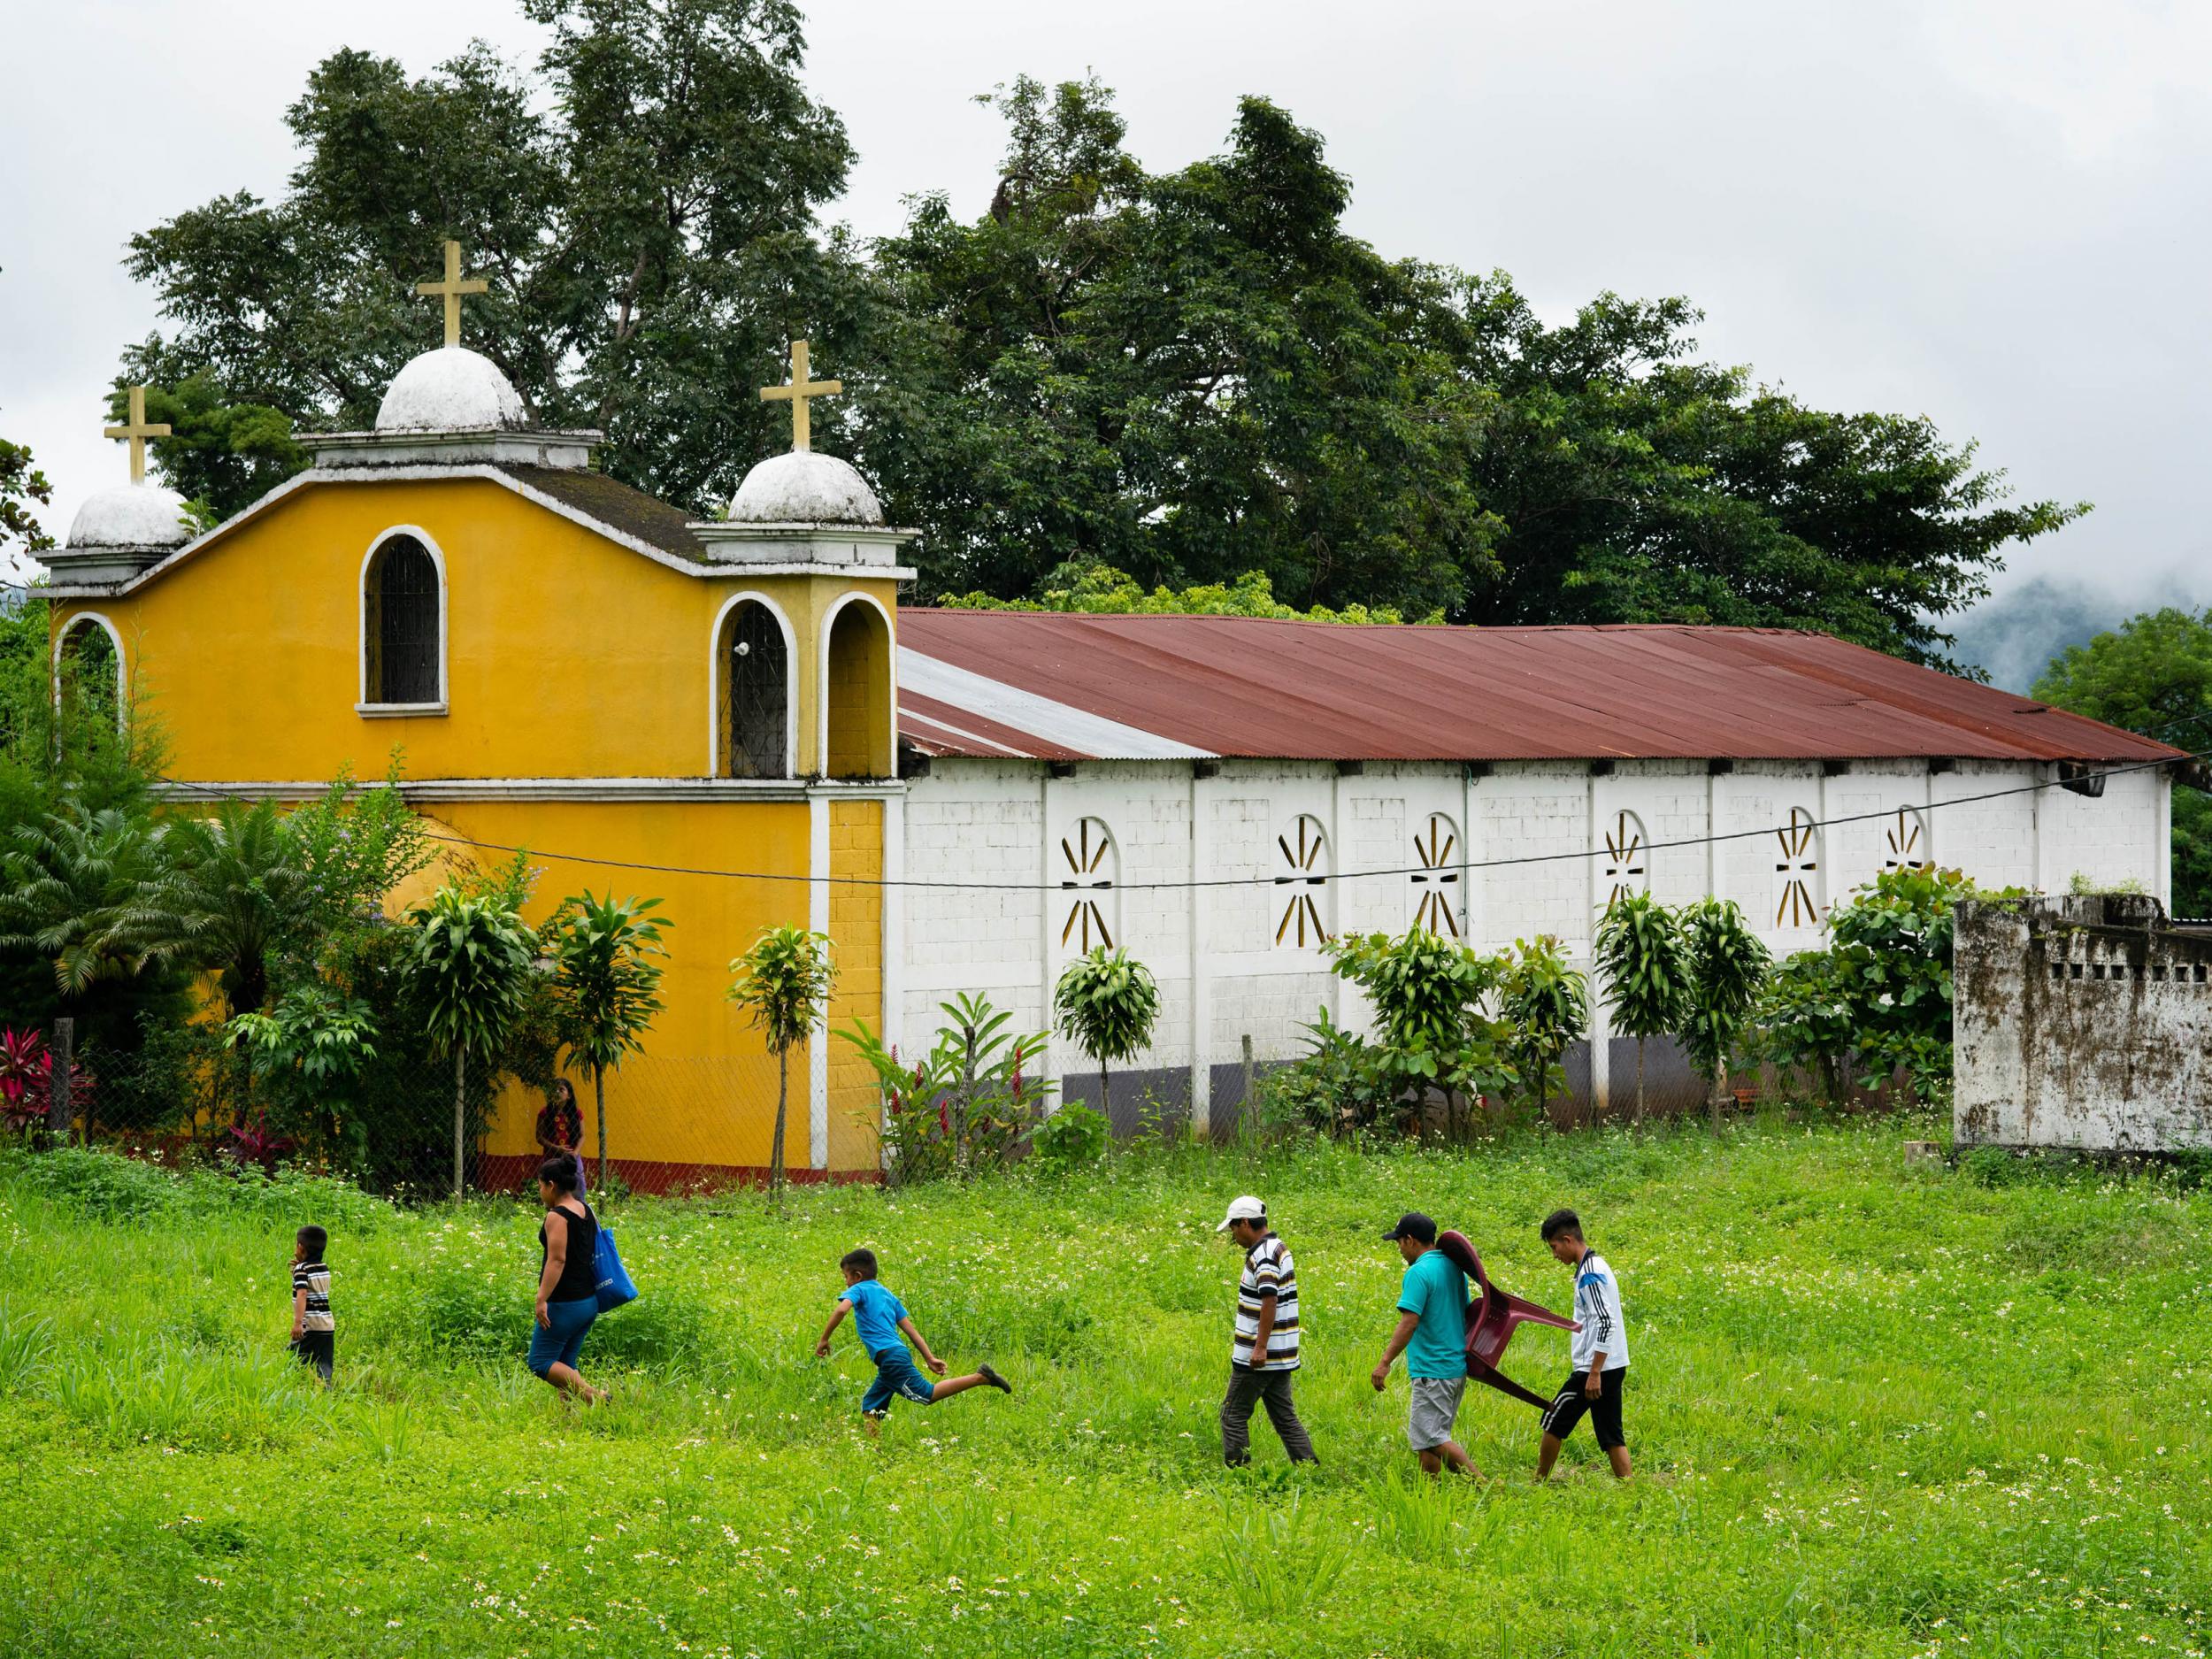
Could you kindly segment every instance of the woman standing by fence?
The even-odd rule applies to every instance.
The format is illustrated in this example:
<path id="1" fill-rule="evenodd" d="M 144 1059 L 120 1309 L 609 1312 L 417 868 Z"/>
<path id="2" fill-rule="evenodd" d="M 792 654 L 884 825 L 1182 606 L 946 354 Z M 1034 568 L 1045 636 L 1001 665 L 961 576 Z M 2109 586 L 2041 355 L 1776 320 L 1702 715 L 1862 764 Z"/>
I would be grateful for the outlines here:
<path id="1" fill-rule="evenodd" d="M 582 1123 L 580 1110 L 572 1085 L 565 1078 L 557 1079 L 537 1118 L 535 1134 L 544 1159 L 566 1156 L 576 1165 L 575 1190 L 580 1196 L 588 1193 L 588 1184 L 581 1155 Z"/>

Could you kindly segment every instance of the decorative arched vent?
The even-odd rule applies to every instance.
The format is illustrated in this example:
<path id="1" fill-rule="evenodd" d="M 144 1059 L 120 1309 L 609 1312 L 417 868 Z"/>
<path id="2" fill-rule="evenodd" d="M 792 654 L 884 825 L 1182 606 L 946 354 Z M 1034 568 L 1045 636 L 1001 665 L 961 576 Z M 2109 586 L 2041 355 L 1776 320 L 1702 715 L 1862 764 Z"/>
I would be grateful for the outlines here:
<path id="1" fill-rule="evenodd" d="M 1640 818 L 1634 813 L 1623 810 L 1605 833 L 1601 881 L 1607 891 L 1606 908 L 1624 896 L 1649 891 L 1649 873 L 1646 832 Z"/>
<path id="2" fill-rule="evenodd" d="M 1886 833 L 1886 850 L 1884 870 L 1927 869 L 1932 866 L 1931 837 L 1925 818 L 1919 810 L 1909 807 L 1898 808 L 1893 821 Z"/>
<path id="3" fill-rule="evenodd" d="M 725 687 L 723 710 L 723 771 L 730 777 L 744 779 L 780 779 L 787 776 L 790 697 L 788 649 L 781 622 L 768 605 L 749 598 L 734 604 L 725 619 L 718 646 Z"/>
<path id="4" fill-rule="evenodd" d="M 1430 814 L 1425 832 L 1415 836 L 1413 844 L 1417 867 L 1409 875 L 1412 902 L 1411 926 L 1441 937 L 1458 940 L 1462 933 L 1459 913 L 1462 881 L 1457 827 L 1453 819 L 1441 812 Z"/>
<path id="5" fill-rule="evenodd" d="M 1793 808 L 1788 825 L 1777 830 L 1780 855 L 1776 865 L 1778 895 L 1776 921 L 1777 927 L 1799 927 L 1816 925 L 1820 917 L 1815 893 L 1817 883 L 1819 834 L 1817 824 L 1803 808 Z"/>
<path id="6" fill-rule="evenodd" d="M 377 705 L 436 705 L 443 701 L 442 665 L 442 583 L 437 564 L 419 540 L 404 534 L 389 536 L 373 552 L 365 572 L 363 613 L 365 673 L 364 702 Z"/>
<path id="7" fill-rule="evenodd" d="M 1118 869 L 1118 851 L 1102 819 L 1084 817 L 1060 841 L 1063 891 L 1070 896 L 1060 939 L 1064 949 L 1083 953 L 1102 946 L 1110 949 L 1117 946 L 1118 920 L 1115 903 Z"/>
<path id="8" fill-rule="evenodd" d="M 1319 822 L 1310 815 L 1300 815 L 1278 838 L 1279 862 L 1274 884 L 1288 890 L 1275 934 L 1277 947 L 1316 949 L 1330 939 L 1321 904 L 1329 879 L 1328 840 Z"/>

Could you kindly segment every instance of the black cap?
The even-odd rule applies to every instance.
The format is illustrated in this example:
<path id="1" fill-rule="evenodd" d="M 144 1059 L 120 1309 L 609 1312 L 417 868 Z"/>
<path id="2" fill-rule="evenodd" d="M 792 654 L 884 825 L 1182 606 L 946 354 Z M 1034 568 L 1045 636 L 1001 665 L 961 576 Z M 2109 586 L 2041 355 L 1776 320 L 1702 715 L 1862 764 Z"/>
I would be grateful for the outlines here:
<path id="1" fill-rule="evenodd" d="M 1406 1238 L 1411 1238 L 1425 1245 L 1432 1245 L 1437 1236 L 1437 1225 L 1429 1216 L 1419 1212 L 1408 1212 L 1401 1217 L 1396 1225 L 1383 1235 L 1386 1241 L 1394 1241 Z"/>

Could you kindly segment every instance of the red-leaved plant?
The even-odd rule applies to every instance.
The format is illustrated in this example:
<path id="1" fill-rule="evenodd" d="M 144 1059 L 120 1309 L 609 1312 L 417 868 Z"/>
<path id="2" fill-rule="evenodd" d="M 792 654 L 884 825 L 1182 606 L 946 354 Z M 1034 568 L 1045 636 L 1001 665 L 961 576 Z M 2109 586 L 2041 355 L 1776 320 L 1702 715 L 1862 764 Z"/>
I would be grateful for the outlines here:
<path id="1" fill-rule="evenodd" d="M 265 1113 L 257 1114 L 250 1122 L 234 1125 L 228 1130 L 229 1142 L 223 1149 L 225 1155 L 241 1164 L 250 1163 L 257 1164 L 265 1173 L 273 1175 L 277 1162 L 296 1144 L 293 1138 L 272 1132 L 267 1124 Z"/>
<path id="2" fill-rule="evenodd" d="M 20 1137 L 46 1119 L 50 1103 L 49 1076 L 51 1057 L 44 1053 L 42 1036 L 35 1031 L 19 1032 L 12 1028 L 0 1031 L 0 1124 Z"/>

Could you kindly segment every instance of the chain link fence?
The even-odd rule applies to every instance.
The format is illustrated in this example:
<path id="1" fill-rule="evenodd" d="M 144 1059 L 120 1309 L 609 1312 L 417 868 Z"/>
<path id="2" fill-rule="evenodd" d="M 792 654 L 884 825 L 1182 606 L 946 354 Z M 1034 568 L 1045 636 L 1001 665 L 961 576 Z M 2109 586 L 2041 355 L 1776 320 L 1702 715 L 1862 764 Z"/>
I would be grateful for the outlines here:
<path id="1" fill-rule="evenodd" d="M 764 1056 L 634 1056 L 603 1078 L 603 1096 L 589 1074 L 562 1073 L 574 1092 L 574 1115 L 550 1107 L 554 1078 L 470 1067 L 458 1079 L 449 1060 L 372 1065 L 341 1088 L 318 1089 L 297 1076 L 257 1076 L 248 1056 L 225 1043 L 218 1027 L 150 1024 L 134 1049 L 73 1042 L 72 1102 L 48 1116 L 48 1133 L 170 1163 L 298 1164 L 346 1176 L 369 1191 L 403 1200 L 449 1197 L 461 1191 L 534 1194 L 534 1174 L 550 1143 L 575 1145 L 588 1185 L 661 1194 L 704 1192 L 765 1180 L 772 1156 L 778 1106 L 777 1068 Z M 809 1053 L 793 1050 L 785 1109 L 785 1164 L 791 1180 L 872 1179 L 879 1171 L 873 1088 L 834 1088 L 826 1115 L 816 1110 Z M 50 1054 L 58 1033 L 43 1032 Z"/>

